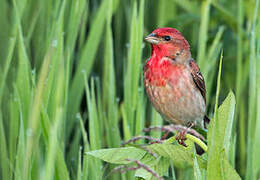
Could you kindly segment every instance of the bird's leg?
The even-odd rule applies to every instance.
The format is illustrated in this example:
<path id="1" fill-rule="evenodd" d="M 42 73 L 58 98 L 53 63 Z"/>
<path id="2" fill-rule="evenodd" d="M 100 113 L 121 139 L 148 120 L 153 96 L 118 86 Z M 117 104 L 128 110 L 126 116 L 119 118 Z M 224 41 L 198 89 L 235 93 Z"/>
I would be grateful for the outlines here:
<path id="1" fill-rule="evenodd" d="M 185 142 L 186 138 L 187 140 L 186 136 L 187 132 L 194 126 L 194 123 L 191 122 L 188 126 L 188 128 L 184 129 L 186 130 L 181 131 L 176 135 L 176 139 L 180 145 L 182 145 L 186 147 L 187 147 L 186 143 Z"/>

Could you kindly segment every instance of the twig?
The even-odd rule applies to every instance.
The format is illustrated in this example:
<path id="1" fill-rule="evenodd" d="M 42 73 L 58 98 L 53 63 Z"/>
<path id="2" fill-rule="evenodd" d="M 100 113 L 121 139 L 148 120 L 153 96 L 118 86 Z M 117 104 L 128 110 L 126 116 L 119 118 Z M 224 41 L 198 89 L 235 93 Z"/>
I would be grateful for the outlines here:
<path id="1" fill-rule="evenodd" d="M 190 134 L 186 134 L 186 138 L 192 141 L 197 144 L 206 152 L 207 152 L 208 148 L 206 144 L 198 138 Z"/>
<path id="2" fill-rule="evenodd" d="M 121 144 L 124 145 L 128 144 L 132 142 L 137 142 L 135 141 L 142 139 L 146 139 L 157 143 L 161 143 L 163 142 L 159 139 L 153 138 L 149 136 L 138 136 L 134 137 L 127 141 Z"/>
<path id="3" fill-rule="evenodd" d="M 146 128 L 142 131 L 147 132 L 149 132 L 153 130 L 162 131 L 167 132 L 167 131 L 175 133 L 178 131 L 180 132 L 183 131 L 187 131 L 187 133 L 192 134 L 192 135 L 197 137 L 202 140 L 205 141 L 205 138 L 195 130 L 181 125 L 175 125 L 171 124 L 171 125 L 164 126 L 162 127 L 158 126 L 148 127 L 150 128 Z"/>
<path id="4" fill-rule="evenodd" d="M 145 169 L 146 171 L 152 174 L 152 176 L 159 180 L 163 180 L 163 178 L 158 175 L 155 171 L 148 166 L 142 163 L 138 160 L 126 159 L 127 160 L 131 162 L 135 162 L 137 165 L 137 167 Z"/>
<path id="5" fill-rule="evenodd" d="M 142 163 L 138 160 L 129 159 L 125 159 L 130 162 L 136 163 L 137 166 L 134 166 L 130 167 L 126 165 L 122 165 L 115 168 L 106 176 L 106 178 L 110 176 L 112 174 L 117 172 L 124 173 L 128 171 L 132 171 L 137 170 L 141 168 L 145 169 L 148 172 L 152 174 L 152 176 L 159 180 L 163 180 L 163 178 L 158 175 L 155 171 L 148 166 Z"/>

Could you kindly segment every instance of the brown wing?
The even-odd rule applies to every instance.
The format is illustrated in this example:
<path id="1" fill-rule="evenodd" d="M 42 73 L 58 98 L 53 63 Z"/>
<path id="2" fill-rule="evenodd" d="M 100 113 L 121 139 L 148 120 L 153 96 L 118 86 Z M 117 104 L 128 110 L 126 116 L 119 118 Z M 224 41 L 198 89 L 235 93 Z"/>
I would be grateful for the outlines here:
<path id="1" fill-rule="evenodd" d="M 191 69 L 191 74 L 193 78 L 193 80 L 195 84 L 200 91 L 204 99 L 206 105 L 206 89 L 204 79 L 202 75 L 198 66 L 194 60 L 190 60 L 189 65 Z"/>

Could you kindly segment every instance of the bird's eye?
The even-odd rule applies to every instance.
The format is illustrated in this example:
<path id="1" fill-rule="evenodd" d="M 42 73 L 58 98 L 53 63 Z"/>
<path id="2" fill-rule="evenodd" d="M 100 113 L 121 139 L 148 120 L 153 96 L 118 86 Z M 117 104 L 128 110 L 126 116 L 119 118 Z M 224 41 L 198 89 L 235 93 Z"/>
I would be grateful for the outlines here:
<path id="1" fill-rule="evenodd" d="M 171 37 L 169 36 L 165 36 L 163 37 L 165 41 L 170 41 L 171 39 Z"/>

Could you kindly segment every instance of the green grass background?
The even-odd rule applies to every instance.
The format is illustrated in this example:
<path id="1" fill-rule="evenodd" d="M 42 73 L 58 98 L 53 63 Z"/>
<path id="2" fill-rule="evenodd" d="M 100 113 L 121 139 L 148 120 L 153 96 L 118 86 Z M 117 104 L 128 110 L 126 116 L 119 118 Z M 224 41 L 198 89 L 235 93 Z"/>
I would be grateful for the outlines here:
<path id="1" fill-rule="evenodd" d="M 158 27 L 173 27 L 179 29 L 190 43 L 193 58 L 198 62 L 206 82 L 208 115 L 212 118 L 214 111 L 220 52 L 223 48 L 223 64 L 219 98 L 220 104 L 227 95 L 230 89 L 234 91 L 236 98 L 235 118 L 232 131 L 233 155 L 230 162 L 244 180 L 260 179 L 260 36 L 260 19 L 259 0 L 121 0 L 9 0 L 0 0 L 0 142 L 0 179 L 101 179 L 115 166 L 106 164 L 82 152 L 104 148 L 119 147 L 123 141 L 141 133 L 142 129 L 151 125 L 162 125 L 164 122 L 151 106 L 145 95 L 141 80 L 143 64 L 150 54 L 150 47 L 143 42 L 143 37 Z M 192 168 L 182 169 L 175 168 L 177 179 L 190 179 L 193 175 Z M 125 175 L 114 174 L 110 179 L 134 179 L 132 172 Z M 150 134 L 154 137 L 160 137 L 161 133 L 157 132 Z"/>

